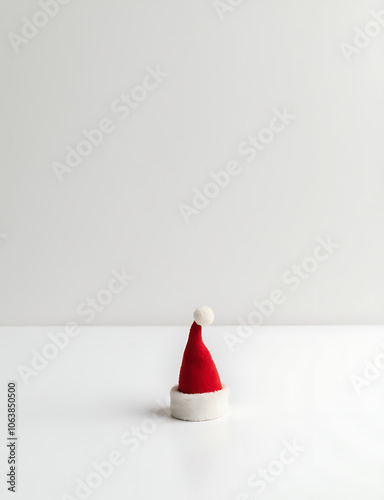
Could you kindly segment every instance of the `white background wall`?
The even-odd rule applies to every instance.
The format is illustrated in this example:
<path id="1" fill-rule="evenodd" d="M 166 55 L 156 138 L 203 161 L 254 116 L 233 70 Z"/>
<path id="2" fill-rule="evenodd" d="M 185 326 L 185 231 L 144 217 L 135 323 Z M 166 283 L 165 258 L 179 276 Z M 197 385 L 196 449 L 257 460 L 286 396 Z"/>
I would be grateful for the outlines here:
<path id="1" fill-rule="evenodd" d="M 267 298 L 273 289 L 280 289 L 285 299 L 264 322 L 273 324 L 383 323 L 384 185 L 382 145 L 383 141 L 384 28 L 379 25 L 379 33 L 347 60 L 339 46 L 343 41 L 352 44 L 357 30 L 372 19 L 371 10 L 384 10 L 384 3 L 361 0 L 293 0 L 245 1 L 220 18 L 212 0 L 86 0 L 69 2 L 15 53 L 7 36 L 11 32 L 20 35 L 24 16 L 30 19 L 40 8 L 35 0 L 1 0 L 2 115 L 2 151 L 0 195 L 0 324 L 62 324 L 69 321 L 88 322 L 87 316 L 78 316 L 79 308 L 89 296 L 96 296 L 111 280 L 111 271 L 124 268 L 136 278 L 91 320 L 95 324 L 187 324 L 196 305 L 207 304 L 215 309 L 217 324 L 235 324 L 255 309 L 253 301 Z M 209 172 L 222 170 L 230 160 L 237 160 L 242 170 L 216 198 L 187 224 L 179 212 L 180 203 L 192 204 L 192 192 L 210 181 Z M 82 138 L 82 129 L 94 129 L 104 117 L 111 119 L 114 130 L 72 173 L 65 173 L 60 184 L 51 163 L 65 161 L 65 146 L 75 147 Z M 297 117 L 251 163 L 237 151 L 239 144 L 269 124 L 274 108 L 285 109 Z M 158 66 L 170 75 L 123 121 L 110 105 L 143 81 L 148 66 Z M 329 236 L 341 246 L 294 290 L 281 280 L 283 273 L 313 254 L 318 238 Z"/>

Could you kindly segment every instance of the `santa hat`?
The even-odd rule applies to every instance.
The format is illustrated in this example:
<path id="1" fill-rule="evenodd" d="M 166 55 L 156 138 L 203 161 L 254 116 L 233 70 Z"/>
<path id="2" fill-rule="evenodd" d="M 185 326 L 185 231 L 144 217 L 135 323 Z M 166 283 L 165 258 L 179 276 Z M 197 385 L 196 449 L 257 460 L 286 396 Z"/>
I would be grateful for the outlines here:
<path id="1" fill-rule="evenodd" d="M 196 421 L 210 420 L 222 416 L 227 410 L 229 389 L 222 385 L 216 366 L 209 351 L 202 340 L 202 325 L 210 325 L 214 319 L 214 313 L 209 307 L 203 306 L 196 309 L 194 313 L 194 321 L 191 327 L 184 353 L 179 378 L 179 384 L 171 389 L 171 415 L 181 420 Z"/>

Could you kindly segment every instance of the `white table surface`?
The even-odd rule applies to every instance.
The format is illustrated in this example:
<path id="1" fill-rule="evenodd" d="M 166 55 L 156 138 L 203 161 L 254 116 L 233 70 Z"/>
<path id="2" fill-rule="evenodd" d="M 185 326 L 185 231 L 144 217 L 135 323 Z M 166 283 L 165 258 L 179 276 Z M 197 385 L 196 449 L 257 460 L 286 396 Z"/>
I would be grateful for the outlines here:
<path id="1" fill-rule="evenodd" d="M 214 358 L 222 379 L 231 389 L 229 415 L 215 421 L 196 423 L 178 421 L 168 416 L 169 390 L 176 382 L 189 326 L 181 327 L 86 327 L 37 375 L 24 384 L 18 372 L 18 365 L 31 366 L 32 348 L 41 351 L 49 339 L 47 333 L 62 331 L 63 327 L 0 328 L 1 376 L 1 412 L 0 420 L 3 451 L 1 455 L 2 470 L 6 470 L 6 385 L 8 380 L 18 379 L 18 500 L 48 500 L 81 498 L 75 495 L 76 479 L 85 480 L 94 469 L 92 463 L 107 460 L 111 452 L 120 452 L 123 462 L 87 497 L 92 499 L 125 500 L 241 500 L 261 498 L 275 500 L 384 500 L 384 369 L 358 395 L 350 379 L 351 375 L 363 375 L 365 363 L 384 351 L 384 327 L 260 327 L 230 354 L 223 340 L 223 332 L 237 332 L 235 327 L 206 327 L 204 339 Z M 261 493 L 247 481 L 260 470 L 281 467 Z M 287 444 L 295 441 L 302 449 L 290 464 L 275 465 Z M 145 429 L 137 449 L 121 440 L 136 427 Z M 1 498 L 15 498 L 14 494 L 7 492 L 3 471 L 0 488 Z"/>

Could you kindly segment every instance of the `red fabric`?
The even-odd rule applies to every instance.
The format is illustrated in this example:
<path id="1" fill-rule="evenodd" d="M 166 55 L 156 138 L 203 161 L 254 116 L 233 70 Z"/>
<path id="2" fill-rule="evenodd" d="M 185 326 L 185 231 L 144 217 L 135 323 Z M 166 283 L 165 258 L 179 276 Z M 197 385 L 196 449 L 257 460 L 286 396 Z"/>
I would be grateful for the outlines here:
<path id="1" fill-rule="evenodd" d="M 182 364 L 180 372 L 178 390 L 183 393 L 191 394 L 211 392 L 221 390 L 222 386 L 220 378 L 215 364 L 209 351 L 203 342 L 202 337 L 202 327 L 194 322 L 191 327 L 187 344 L 184 352 Z"/>

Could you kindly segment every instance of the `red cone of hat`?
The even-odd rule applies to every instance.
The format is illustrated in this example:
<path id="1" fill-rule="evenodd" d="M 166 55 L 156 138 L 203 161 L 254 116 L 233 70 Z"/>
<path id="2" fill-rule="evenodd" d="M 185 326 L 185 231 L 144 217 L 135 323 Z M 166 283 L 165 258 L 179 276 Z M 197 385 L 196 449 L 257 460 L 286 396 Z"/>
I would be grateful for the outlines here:
<path id="1" fill-rule="evenodd" d="M 202 326 L 194 321 L 191 327 L 187 344 L 184 353 L 179 378 L 178 392 L 189 394 L 195 394 L 219 391 L 222 389 L 222 384 L 215 364 L 209 351 L 202 340 Z"/>

